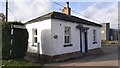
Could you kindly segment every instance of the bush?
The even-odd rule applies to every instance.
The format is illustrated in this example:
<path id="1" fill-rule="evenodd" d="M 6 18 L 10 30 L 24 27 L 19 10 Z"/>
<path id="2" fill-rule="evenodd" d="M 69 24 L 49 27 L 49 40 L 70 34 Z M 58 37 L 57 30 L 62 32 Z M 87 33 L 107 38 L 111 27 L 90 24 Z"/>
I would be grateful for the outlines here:
<path id="1" fill-rule="evenodd" d="M 2 59 L 14 59 L 23 58 L 25 55 L 27 50 L 28 40 L 28 33 L 26 29 L 17 28 L 13 28 L 13 36 L 11 33 L 11 25 L 19 25 L 23 26 L 25 25 L 19 22 L 8 22 L 10 23 L 5 22 L 3 23 L 2 24 Z M 12 38 L 12 42 L 11 40 Z"/>
<path id="2" fill-rule="evenodd" d="M 1 25 L 2 23 L 2 59 L 6 59 L 10 58 L 10 52 L 11 46 L 10 43 L 11 45 L 10 39 L 11 41 L 10 28 L 10 24 L 6 22 L 2 22 Z"/>

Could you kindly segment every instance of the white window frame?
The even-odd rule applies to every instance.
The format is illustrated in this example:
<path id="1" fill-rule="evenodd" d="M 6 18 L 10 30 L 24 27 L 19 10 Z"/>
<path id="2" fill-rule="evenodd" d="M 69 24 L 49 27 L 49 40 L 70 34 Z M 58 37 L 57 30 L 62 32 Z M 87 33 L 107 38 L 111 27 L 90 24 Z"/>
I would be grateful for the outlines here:
<path id="1" fill-rule="evenodd" d="M 93 31 L 93 42 L 97 42 L 97 32 L 94 28 Z"/>
<path id="2" fill-rule="evenodd" d="M 33 41 L 32 42 L 33 44 L 38 42 L 38 38 L 37 35 L 38 33 L 37 28 L 33 28 L 32 31 L 32 39 Z M 37 41 L 35 41 L 35 38 L 37 38 Z M 36 31 L 37 31 L 37 32 L 36 33 Z"/>
<path id="3" fill-rule="evenodd" d="M 65 45 L 70 44 L 71 44 L 71 27 L 67 26 L 65 26 L 64 31 L 64 43 Z M 65 31 L 69 31 L 67 32 L 65 34 Z M 69 38 L 69 40 L 66 39 Z"/>

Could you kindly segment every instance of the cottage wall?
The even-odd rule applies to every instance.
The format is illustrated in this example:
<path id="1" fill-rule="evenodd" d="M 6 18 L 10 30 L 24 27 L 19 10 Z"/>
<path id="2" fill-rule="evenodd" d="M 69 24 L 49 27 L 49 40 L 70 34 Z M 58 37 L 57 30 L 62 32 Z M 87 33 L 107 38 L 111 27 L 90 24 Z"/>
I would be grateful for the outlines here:
<path id="1" fill-rule="evenodd" d="M 56 39 L 52 38 L 52 47 L 53 47 L 52 50 L 53 50 L 52 55 L 54 55 L 66 53 L 75 52 L 80 50 L 80 45 L 79 47 L 80 43 L 80 38 L 79 40 L 80 36 L 79 29 L 76 29 L 77 24 L 72 22 L 63 21 L 55 19 L 52 19 L 52 29 L 51 27 L 52 31 L 52 37 L 55 35 L 58 35 L 58 39 Z M 66 26 L 70 26 L 71 28 L 71 44 L 73 44 L 73 46 L 65 47 L 64 46 L 64 27 Z"/>
<path id="2" fill-rule="evenodd" d="M 32 29 L 35 28 L 36 28 L 38 32 L 37 33 L 38 35 L 37 36 L 38 40 L 37 38 L 38 42 L 39 44 L 40 42 L 40 54 L 51 55 L 51 47 L 52 49 L 51 44 L 51 19 L 47 19 L 47 20 L 42 21 L 29 24 L 26 25 L 26 27 L 29 33 L 29 37 L 28 42 L 29 42 L 28 47 L 29 45 L 28 51 L 36 53 L 37 51 L 37 46 L 35 47 L 36 46 L 32 46 Z"/>
<path id="3" fill-rule="evenodd" d="M 88 49 L 91 50 L 89 49 L 100 48 L 101 46 L 101 29 L 102 28 L 93 26 L 85 25 L 83 26 L 88 27 L 89 27 L 87 34 L 88 32 Z M 93 44 L 93 29 L 96 29 L 97 37 L 96 35 L 97 39 L 97 43 L 95 44 Z"/>
<path id="4" fill-rule="evenodd" d="M 80 33 L 78 28 L 77 30 L 76 26 L 79 24 L 67 21 L 63 21 L 55 19 L 52 19 L 52 24 L 51 22 L 52 28 L 51 26 L 51 31 L 52 35 L 51 33 L 52 37 L 52 55 L 55 55 L 60 54 L 73 52 L 80 51 Z M 100 27 L 91 26 L 87 25 L 83 25 L 86 27 L 89 27 L 88 32 L 88 47 L 89 51 L 90 49 L 99 48 L 101 47 L 101 31 Z M 66 26 L 70 26 L 71 28 L 71 44 L 73 44 L 73 46 L 65 47 L 64 46 L 64 27 Z M 97 31 L 97 43 L 95 44 L 93 44 L 93 29 L 96 29 Z M 54 37 L 53 39 L 54 35 L 58 35 L 58 39 L 54 39 Z"/>
<path id="5" fill-rule="evenodd" d="M 27 48 L 29 49 L 33 49 L 36 50 L 31 52 L 37 52 L 37 47 L 32 47 L 31 46 L 32 44 L 32 30 L 33 28 L 37 28 L 38 34 L 38 41 L 40 44 L 40 54 L 48 55 L 51 56 L 63 54 L 67 53 L 76 52 L 80 51 L 80 32 L 78 28 L 77 30 L 76 26 L 79 24 L 73 22 L 60 20 L 56 19 L 49 19 L 42 21 L 29 24 L 26 25 L 26 29 L 27 28 L 29 33 L 29 37 L 28 42 L 29 40 L 29 45 L 32 48 Z M 101 31 L 100 27 L 93 26 L 87 25 L 82 25 L 85 27 L 89 27 L 88 32 L 87 30 L 88 35 L 87 33 L 88 37 L 88 49 L 90 50 L 96 48 L 100 48 L 101 46 Z M 73 46 L 65 47 L 64 46 L 64 27 L 67 26 L 71 27 L 71 44 L 73 44 Z M 95 44 L 93 44 L 93 29 L 96 29 L 97 33 L 96 31 L 97 35 L 97 43 Z M 53 37 L 58 36 L 58 38 L 56 39 Z"/>

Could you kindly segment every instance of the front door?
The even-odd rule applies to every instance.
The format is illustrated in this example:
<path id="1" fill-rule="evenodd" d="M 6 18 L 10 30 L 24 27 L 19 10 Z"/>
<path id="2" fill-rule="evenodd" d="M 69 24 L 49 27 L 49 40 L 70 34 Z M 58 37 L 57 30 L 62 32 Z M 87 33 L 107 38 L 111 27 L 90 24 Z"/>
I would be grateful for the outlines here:
<path id="1" fill-rule="evenodd" d="M 88 45 L 87 36 L 87 32 L 84 32 L 84 36 L 85 40 L 84 39 L 85 47 L 85 52 L 89 51 L 88 50 Z"/>
<path id="2" fill-rule="evenodd" d="M 83 53 L 88 51 L 88 47 L 87 38 L 87 32 L 82 32 L 82 51 Z"/>
<path id="3" fill-rule="evenodd" d="M 87 30 L 90 28 L 86 27 L 82 27 L 84 26 L 81 24 L 77 25 L 76 28 L 78 28 L 80 32 L 80 51 L 83 52 L 87 52 L 88 50 L 88 42 L 87 39 L 88 41 L 87 36 Z"/>

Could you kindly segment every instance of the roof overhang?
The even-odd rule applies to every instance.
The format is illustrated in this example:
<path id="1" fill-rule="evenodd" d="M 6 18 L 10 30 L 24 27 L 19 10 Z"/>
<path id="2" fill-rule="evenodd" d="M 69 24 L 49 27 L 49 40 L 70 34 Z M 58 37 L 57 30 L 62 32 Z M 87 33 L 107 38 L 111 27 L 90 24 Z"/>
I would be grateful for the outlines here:
<path id="1" fill-rule="evenodd" d="M 84 26 L 81 24 L 80 24 L 76 26 L 76 28 L 84 30 L 88 30 L 90 28 L 86 27 L 82 27 Z"/>
<path id="2" fill-rule="evenodd" d="M 51 19 L 49 18 L 54 19 L 65 20 L 66 21 L 75 22 L 79 24 L 81 23 L 82 24 L 94 26 L 101 27 L 103 26 L 94 22 L 89 21 L 75 16 L 69 15 L 64 14 L 59 12 L 52 12 L 50 13 L 49 13 L 45 15 L 38 17 L 27 22 L 23 24 L 27 25 L 26 24 L 34 23 L 40 21 L 46 20 L 47 19 Z"/>

